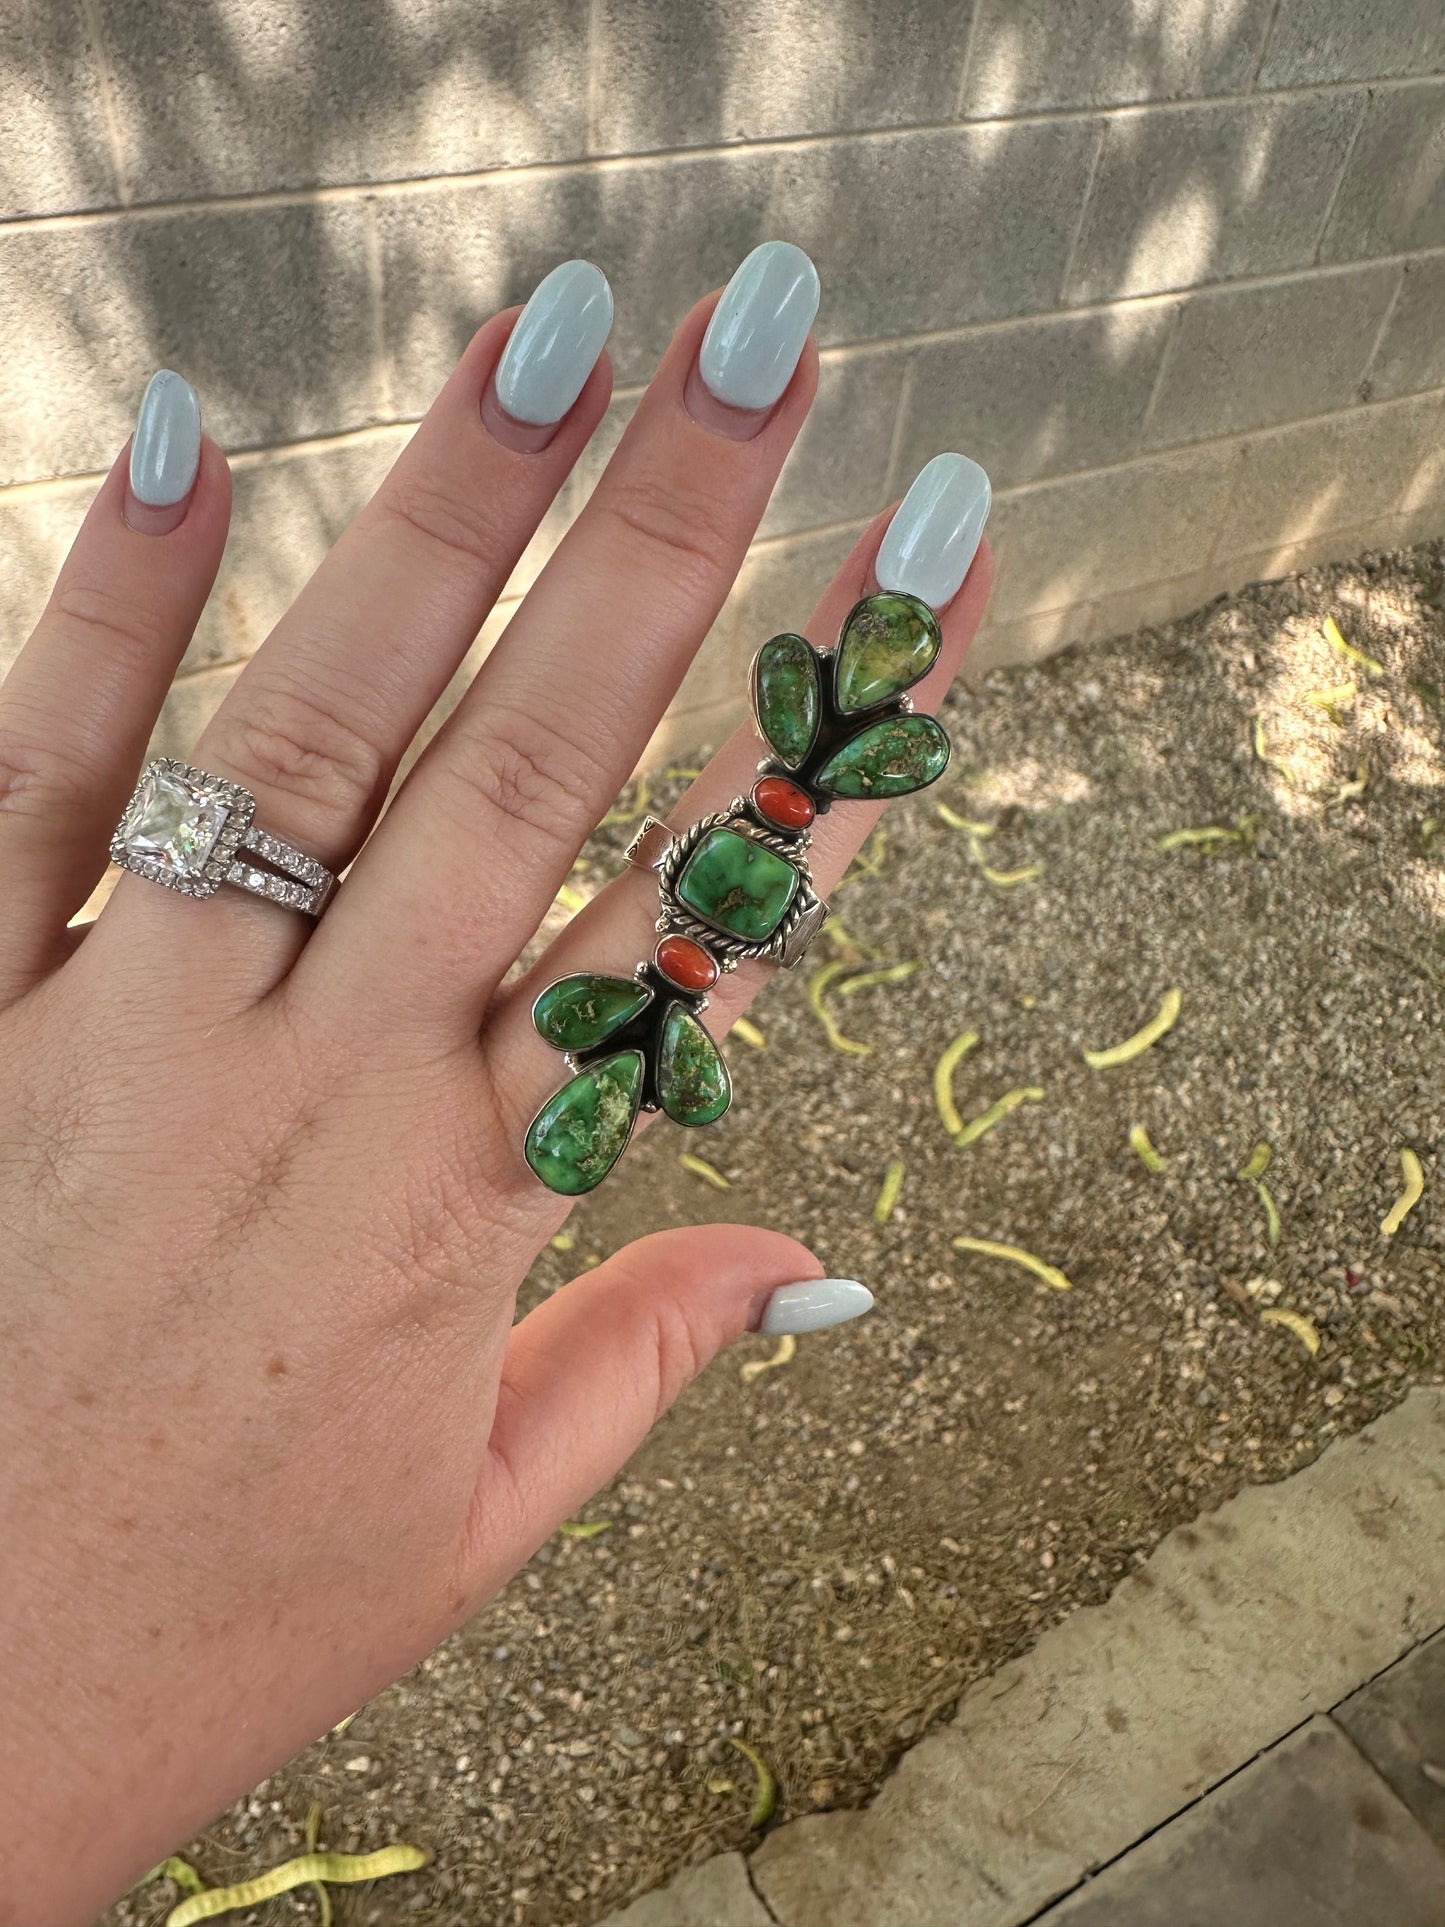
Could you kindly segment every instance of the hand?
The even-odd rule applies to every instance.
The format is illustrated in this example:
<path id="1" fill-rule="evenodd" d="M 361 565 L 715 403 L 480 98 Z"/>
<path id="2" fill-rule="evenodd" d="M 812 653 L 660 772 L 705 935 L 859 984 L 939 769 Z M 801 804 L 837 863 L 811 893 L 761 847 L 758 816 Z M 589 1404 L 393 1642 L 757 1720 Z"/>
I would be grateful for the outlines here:
<path id="1" fill-rule="evenodd" d="M 599 486 L 444 727 L 378 824 L 393 773 L 607 406 L 611 376 L 597 336 L 597 281 L 553 304 L 498 316 L 478 333 L 401 459 L 240 677 L 195 750 L 195 762 L 254 791 L 258 822 L 349 875 L 319 924 L 230 888 L 201 904 L 127 874 L 87 933 L 66 928 L 96 883 L 166 690 L 214 579 L 229 516 L 227 463 L 165 384 L 95 500 L 44 615 L 0 694 L 0 1668 L 0 1801 L 8 1815 L 0 1920 L 82 1921 L 235 1796 L 406 1669 L 487 1599 L 628 1456 L 694 1373 L 761 1316 L 773 1293 L 822 1269 L 787 1236 L 743 1226 L 673 1231 L 635 1243 L 512 1326 L 516 1286 L 568 1208 L 531 1178 L 518 1147 L 560 1067 L 528 1021 L 540 985 L 582 966 L 627 972 L 651 950 L 657 888 L 637 873 L 614 881 L 519 982 L 505 981 L 597 820 L 625 781 L 724 600 L 815 390 L 811 311 L 774 318 L 773 373 L 744 386 L 768 341 L 742 290 L 698 373 L 712 297 L 686 317 Z M 760 748 L 746 728 L 719 753 L 677 811 L 684 824 L 748 788 Z M 979 620 L 990 573 L 985 550 L 944 617 L 945 653 L 917 700 L 937 702 Z M 857 544 L 809 627 L 824 646 L 871 578 L 886 515 Z M 878 813 L 854 804 L 820 819 L 812 868 L 826 895 Z M 720 1036 L 769 973 L 745 968 L 716 993 L 708 1021 Z"/>

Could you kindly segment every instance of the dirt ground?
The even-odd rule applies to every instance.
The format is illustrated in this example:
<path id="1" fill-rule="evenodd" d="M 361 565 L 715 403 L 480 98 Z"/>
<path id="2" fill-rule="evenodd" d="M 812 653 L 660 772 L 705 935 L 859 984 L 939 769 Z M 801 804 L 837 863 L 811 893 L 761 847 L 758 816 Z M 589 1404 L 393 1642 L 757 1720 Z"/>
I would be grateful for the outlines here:
<path id="1" fill-rule="evenodd" d="M 832 1049 L 807 999 L 807 971 L 779 977 L 753 1011 L 766 1047 L 731 1042 L 735 1107 L 707 1134 L 655 1128 L 572 1220 L 573 1249 L 543 1253 L 522 1308 L 633 1236 L 674 1223 L 751 1219 L 809 1239 L 830 1271 L 867 1280 L 880 1300 L 872 1318 L 800 1342 L 794 1360 L 744 1381 L 741 1366 L 773 1355 L 777 1341 L 753 1338 L 710 1370 L 584 1518 L 607 1529 L 549 1544 L 501 1598 L 413 1674 L 267 1783 L 187 1851 L 211 1882 L 235 1880 L 299 1851 L 308 1808 L 320 1802 L 322 1844 L 347 1850 L 413 1840 L 435 1855 L 428 1871 L 334 1896 L 338 1921 L 580 1927 L 696 1858 L 751 1840 L 757 1754 L 780 1783 L 774 1820 L 866 1801 L 897 1758 L 959 1695 L 1077 1605 L 1099 1601 L 1166 1531 L 1244 1485 L 1283 1476 L 1435 1374 L 1445 1343 L 1442 991 L 1445 987 L 1445 543 L 1257 587 L 1173 625 L 993 679 L 950 705 L 956 760 L 940 788 L 891 810 L 878 864 L 834 899 L 859 970 L 918 960 L 912 981 L 829 997 L 839 1024 L 868 1054 Z M 967 1149 L 952 1143 L 935 1111 L 930 1074 L 946 1043 L 966 1028 L 981 1035 L 955 1077 L 965 1119 L 1017 1086 L 1042 1090 Z M 1133 1034 L 1177 987 L 1183 1007 L 1169 1036 L 1122 1068 L 1092 1070 L 1080 1053 Z M 1072 1291 L 1052 1291 L 1018 1267 L 954 1249 L 957 1234 L 1017 1243 L 1067 1272 Z M 1426 1197 L 1391 1240 L 1380 1235 L 1410 1145 L 1424 1162 Z M 178 1896 L 160 1880 L 107 1918 L 152 1924 Z M 1281 1229 L 1272 1245 L 1265 1201 L 1239 1171 L 1262 1142 Z M 891 1160 L 905 1167 L 896 1212 L 878 1225 L 874 1204 Z M 1161 835 L 1212 825 L 1237 837 L 1161 851 Z M 680 1150 L 704 1154 L 731 1183 L 726 1193 L 679 1166 Z M 1333 652 L 1321 635 L 1326 614 L 1380 670 Z M 598 842 L 596 879 L 615 867 L 627 829 L 615 825 Z M 310 1893 L 273 1903 L 267 1921 L 317 1917 Z M 938 804 L 996 829 L 980 841 L 940 819 Z M 1128 1145 L 1138 1124 L 1166 1162 L 1153 1174 Z M 1310 1321 L 1298 1331 L 1259 1315 L 1281 1309 Z"/>

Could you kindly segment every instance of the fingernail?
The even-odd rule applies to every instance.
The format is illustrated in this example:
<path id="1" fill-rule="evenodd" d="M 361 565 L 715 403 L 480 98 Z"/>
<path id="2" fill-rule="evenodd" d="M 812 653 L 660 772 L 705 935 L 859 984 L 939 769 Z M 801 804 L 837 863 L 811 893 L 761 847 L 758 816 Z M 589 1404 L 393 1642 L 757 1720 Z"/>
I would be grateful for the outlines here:
<path id="1" fill-rule="evenodd" d="M 769 410 L 786 390 L 800 358 L 819 306 L 820 286 L 817 271 L 806 253 L 791 243 L 772 240 L 754 249 L 735 271 L 711 317 L 699 355 L 698 370 L 708 391 L 727 407 L 747 411 Z"/>
<path id="2" fill-rule="evenodd" d="M 513 329 L 493 380 L 500 407 L 514 420 L 531 427 L 550 427 L 561 422 L 578 398 L 603 349 L 613 324 L 614 303 L 609 283 L 599 268 L 584 260 L 568 260 L 552 270 L 536 288 Z"/>
<path id="3" fill-rule="evenodd" d="M 131 446 L 127 517 L 148 532 L 162 532 L 157 523 L 174 526 L 179 515 L 157 515 L 156 511 L 172 511 L 186 500 L 194 485 L 199 464 L 201 431 L 200 405 L 194 389 L 177 373 L 163 369 L 152 375 L 141 402 Z M 141 511 L 137 517 L 130 514 L 133 507 Z"/>
<path id="4" fill-rule="evenodd" d="M 758 1330 L 766 1334 L 802 1333 L 825 1329 L 861 1316 L 873 1308 L 874 1296 L 863 1284 L 853 1280 L 825 1278 L 778 1287 L 768 1300 Z"/>
<path id="5" fill-rule="evenodd" d="M 880 589 L 911 594 L 940 611 L 958 592 L 977 551 L 990 511 L 991 491 L 987 474 L 977 463 L 958 453 L 944 453 L 933 458 L 918 474 L 888 526 L 874 566 Z"/>

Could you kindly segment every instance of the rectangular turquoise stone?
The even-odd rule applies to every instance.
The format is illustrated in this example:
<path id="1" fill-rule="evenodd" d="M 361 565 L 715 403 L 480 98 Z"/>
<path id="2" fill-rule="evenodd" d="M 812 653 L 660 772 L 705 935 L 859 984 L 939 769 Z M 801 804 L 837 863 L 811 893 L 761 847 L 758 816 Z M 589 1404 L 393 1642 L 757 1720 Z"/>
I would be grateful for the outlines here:
<path id="1" fill-rule="evenodd" d="M 701 920 L 746 942 L 766 942 L 778 928 L 798 889 L 800 877 L 793 865 L 770 849 L 723 825 L 706 832 L 684 866 L 676 887 L 679 898 Z"/>

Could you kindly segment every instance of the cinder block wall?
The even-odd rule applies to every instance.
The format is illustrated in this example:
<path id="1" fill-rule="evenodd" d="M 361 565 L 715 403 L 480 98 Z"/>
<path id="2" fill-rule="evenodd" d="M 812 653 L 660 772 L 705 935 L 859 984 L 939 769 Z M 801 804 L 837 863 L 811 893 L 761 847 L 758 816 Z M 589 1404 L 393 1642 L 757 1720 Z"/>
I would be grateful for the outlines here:
<path id="1" fill-rule="evenodd" d="M 941 446 L 972 452 L 994 476 L 999 579 L 980 666 L 1161 620 L 1254 577 L 1445 531 L 1445 9 L 1439 0 L 552 0 L 10 0 L 0 27 L 0 649 L 14 649 L 156 364 L 192 378 L 237 474 L 235 527 L 221 582 L 172 697 L 161 740 L 184 750 L 269 625 L 397 451 L 473 327 L 573 253 L 601 263 L 617 292 L 614 414 L 508 594 L 521 590 L 599 469 L 680 313 L 760 239 L 784 235 L 809 248 L 823 275 L 821 394 L 728 611 L 681 694 L 665 738 L 670 750 L 716 733 L 737 709 L 745 656 L 772 629 L 796 625 L 863 524 Z"/>

